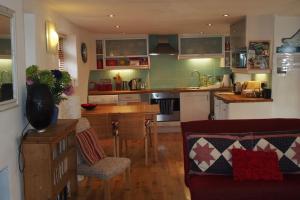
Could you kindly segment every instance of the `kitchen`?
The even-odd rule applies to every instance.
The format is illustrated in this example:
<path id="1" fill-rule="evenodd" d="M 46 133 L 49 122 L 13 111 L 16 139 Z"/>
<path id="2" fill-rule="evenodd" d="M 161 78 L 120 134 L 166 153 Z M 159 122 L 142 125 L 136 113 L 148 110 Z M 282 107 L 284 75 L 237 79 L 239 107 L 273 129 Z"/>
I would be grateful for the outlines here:
<path id="1" fill-rule="evenodd" d="M 216 91 L 232 91 L 233 83 L 233 76 L 230 66 L 231 65 L 230 42 L 229 37 L 221 36 L 187 35 L 148 35 L 150 36 L 143 36 L 149 47 L 145 52 L 149 51 L 148 59 L 151 66 L 140 66 L 138 65 L 130 66 L 129 61 L 127 66 L 111 66 L 112 64 L 117 65 L 117 60 L 112 61 L 112 57 L 109 55 L 109 60 L 103 61 L 103 57 L 101 57 L 101 65 L 97 65 L 97 69 L 90 70 L 88 103 L 123 103 L 127 102 L 142 101 L 160 104 L 161 113 L 157 118 L 161 130 L 167 126 L 177 126 L 177 131 L 180 131 L 179 126 L 179 121 L 188 121 L 206 119 L 214 117 L 214 100 L 213 93 Z M 254 80 L 258 77 L 263 84 L 267 85 L 271 85 L 269 73 L 264 75 L 249 77 L 245 80 Z M 158 52 L 157 51 L 162 44 L 169 47 L 169 49 Z M 105 52 L 109 52 L 110 55 L 115 55 L 110 48 L 106 47 Z M 101 83 L 109 85 L 107 90 Z M 124 38 L 124 40 L 129 43 L 130 38 Z M 108 45 L 101 45 L 101 56 L 103 55 L 102 46 Z M 126 86 L 133 81 L 134 87 L 132 85 Z M 257 89 L 261 92 L 260 83 Z M 213 46 L 216 48 L 211 50 L 209 46 Z M 173 108 L 165 108 L 167 104 Z M 102 43 L 106 44 L 107 40 L 103 40 Z M 267 101 L 272 101 L 269 96 Z M 128 57 L 134 57 L 134 55 L 128 55 Z M 97 56 L 97 64 L 100 62 Z M 200 46 L 203 49 L 196 49 Z M 118 84 L 124 87 L 117 87 Z M 101 40 L 97 40 L 97 45 Z M 103 67 L 103 62 L 107 65 Z M 261 73 L 258 69 L 256 73 Z M 113 41 L 110 38 L 108 42 Z M 119 37 L 116 41 L 121 40 Z M 161 39 L 164 43 L 160 43 Z M 139 85 L 143 85 L 142 89 Z M 242 114 L 246 117 L 245 113 Z"/>
<path id="2" fill-rule="evenodd" d="M 25 89 L 25 69 L 32 64 L 36 64 L 46 69 L 56 69 L 58 65 L 58 55 L 50 54 L 46 51 L 45 21 L 49 20 L 55 23 L 57 32 L 65 36 L 65 68 L 72 76 L 76 99 L 71 98 L 65 104 L 74 102 L 78 104 L 89 102 L 87 97 L 96 93 L 106 95 L 126 93 L 144 93 L 149 94 L 174 89 L 179 93 L 180 115 L 184 114 L 185 110 L 191 113 L 195 105 L 200 109 L 205 108 L 203 115 L 206 119 L 213 109 L 218 110 L 225 105 L 226 112 L 222 114 L 220 118 L 269 117 L 300 117 L 299 72 L 296 65 L 285 74 L 277 73 L 279 53 L 275 50 L 283 44 L 282 39 L 291 37 L 299 30 L 299 2 L 274 0 L 243 2 L 235 1 L 231 4 L 224 1 L 201 2 L 197 1 L 186 2 L 180 1 L 125 1 L 103 1 L 95 3 L 75 1 L 70 2 L 25 0 L 20 2 L 16 0 L 2 0 L 1 4 L 16 11 L 16 47 L 15 51 L 17 71 L 16 81 L 18 104 L 9 109 L 3 108 L 0 115 L 0 122 L 2 130 L 0 136 L 0 170 L 8 168 L 8 175 L 0 177 L 1 182 L 8 180 L 10 188 L 1 194 L 8 193 L 11 199 L 22 199 L 22 175 L 15 173 L 18 169 L 16 154 L 20 134 L 26 123 L 24 115 Z M 270 69 L 261 74 L 254 70 L 236 69 L 224 65 L 226 52 L 226 38 L 222 45 L 222 55 L 216 58 L 192 59 L 185 57 L 178 59 L 178 55 L 149 55 L 158 41 L 158 36 L 165 35 L 169 36 L 169 43 L 180 52 L 179 38 L 189 33 L 198 37 L 215 36 L 231 36 L 230 25 L 246 16 L 245 29 L 241 28 L 237 33 L 243 34 L 240 47 L 249 46 L 249 41 L 270 41 Z M 136 196 L 142 198 L 141 190 L 145 190 L 149 198 L 174 199 L 187 199 L 182 180 L 172 179 L 174 173 L 182 174 L 181 157 L 180 142 L 160 146 L 159 151 L 168 154 L 160 154 L 159 160 L 177 155 L 180 160 L 166 161 L 145 169 L 139 174 L 134 174 L 136 183 L 142 183 L 143 187 L 136 189 Z M 149 65 L 148 69 L 119 69 L 115 70 L 97 69 L 97 58 L 96 45 L 99 40 L 103 41 L 111 39 L 123 39 L 128 38 L 143 38 L 147 40 L 146 60 L 133 59 L 130 65 Z M 267 84 L 267 89 L 271 89 L 271 98 L 264 102 L 232 102 L 230 95 L 226 88 L 219 98 L 221 105 L 217 108 L 210 103 L 218 96 L 213 96 L 212 91 L 220 89 L 206 87 L 209 77 L 215 77 L 210 87 L 217 87 L 222 85 L 224 74 L 229 83 L 231 71 L 235 73 L 235 82 L 260 81 Z M 119 74 L 123 82 L 141 78 L 141 82 L 136 86 L 142 90 L 129 90 L 129 84 L 124 84 L 125 91 L 115 91 L 115 84 L 114 79 Z M 162 177 L 171 172 L 171 181 L 162 181 L 152 180 L 159 185 L 153 185 L 149 188 L 144 186 L 143 177 L 148 177 L 150 186 L 152 173 L 147 173 L 152 170 Z M 108 78 L 112 84 L 112 91 L 87 91 L 94 86 L 88 83 L 93 81 L 99 84 Z M 162 134 L 159 142 L 172 141 L 180 141 L 180 134 L 169 136 Z M 121 97 L 122 102 L 115 98 L 115 102 L 122 103 L 130 100 L 135 101 L 145 101 L 139 95 L 129 99 L 125 96 Z M 167 122 L 167 130 L 178 131 L 179 118 L 174 122 Z M 82 43 L 86 43 L 87 61 L 82 61 L 81 50 Z M 3 73 L 1 79 L 10 83 L 10 75 Z M 65 109 L 61 104 L 60 113 L 65 114 L 71 109 Z M 230 41 L 230 54 L 235 49 L 234 42 Z M 165 163 L 175 163 L 179 170 L 178 171 Z M 199 75 L 208 75 L 202 79 L 200 86 Z M 194 97 L 199 99 L 202 103 L 195 104 Z M 102 52 L 103 59 L 107 58 L 106 52 Z M 122 197 L 120 193 L 116 192 L 117 197 Z M 171 98 L 178 103 L 178 98 Z M 114 65 L 115 61 L 111 61 L 110 65 Z M 124 65 L 131 60 L 125 60 Z M 158 170 L 167 168 L 164 172 Z M 131 17 L 124 16 L 131 13 Z M 103 60 L 102 65 L 107 66 Z M 173 149 L 171 153 L 166 150 Z M 228 17 L 222 16 L 229 13 Z M 187 116 L 194 118 L 199 116 Z M 181 102 L 185 99 L 187 103 Z M 150 101 L 146 96 L 146 101 Z"/>

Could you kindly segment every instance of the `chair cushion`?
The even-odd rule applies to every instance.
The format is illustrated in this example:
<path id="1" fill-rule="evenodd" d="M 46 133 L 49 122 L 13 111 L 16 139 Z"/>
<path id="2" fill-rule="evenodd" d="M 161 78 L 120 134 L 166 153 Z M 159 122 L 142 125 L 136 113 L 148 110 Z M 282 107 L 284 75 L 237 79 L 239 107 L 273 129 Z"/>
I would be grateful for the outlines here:
<path id="1" fill-rule="evenodd" d="M 97 137 L 93 128 L 90 128 L 88 129 L 76 134 L 76 138 L 79 145 L 81 154 L 83 158 L 89 165 L 93 165 L 98 161 L 102 159 L 106 156 L 102 148 L 98 142 Z"/>
<path id="2" fill-rule="evenodd" d="M 247 180 L 282 180 L 283 178 L 279 168 L 278 158 L 276 152 L 270 152 L 256 151 L 236 149 L 232 149 L 233 174 L 234 180 L 240 180 L 238 181 Z"/>
<path id="3" fill-rule="evenodd" d="M 110 179 L 110 178 L 119 174 L 125 171 L 130 165 L 130 159 L 126 158 L 116 157 L 107 157 L 101 160 L 100 160 L 94 164 L 95 165 L 90 166 L 86 164 L 80 164 L 77 168 L 77 172 L 79 175 L 95 177 L 99 178 L 103 180 Z"/>

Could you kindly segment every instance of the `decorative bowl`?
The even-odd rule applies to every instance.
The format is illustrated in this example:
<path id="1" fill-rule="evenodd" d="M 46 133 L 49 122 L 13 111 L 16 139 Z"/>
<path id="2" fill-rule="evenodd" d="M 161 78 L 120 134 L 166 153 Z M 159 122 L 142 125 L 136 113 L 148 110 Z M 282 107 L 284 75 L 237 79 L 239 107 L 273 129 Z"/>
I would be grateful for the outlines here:
<path id="1" fill-rule="evenodd" d="M 81 107 L 87 110 L 92 110 L 98 105 L 96 104 L 81 104 Z"/>

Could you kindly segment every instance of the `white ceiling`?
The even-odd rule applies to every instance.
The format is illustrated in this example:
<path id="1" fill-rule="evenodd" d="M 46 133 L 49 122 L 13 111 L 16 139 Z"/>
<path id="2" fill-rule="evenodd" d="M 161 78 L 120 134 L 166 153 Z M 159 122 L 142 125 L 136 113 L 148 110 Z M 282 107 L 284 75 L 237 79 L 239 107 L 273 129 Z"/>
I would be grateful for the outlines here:
<path id="1" fill-rule="evenodd" d="M 300 15 L 300 0 L 208 0 L 47 0 L 50 6 L 57 12 L 68 19 L 73 23 L 89 31 L 99 33 L 152 33 L 159 34 L 182 33 L 198 33 L 203 32 L 209 34 L 227 34 L 229 30 L 229 24 L 246 15 L 268 15 L 272 14 L 281 15 Z M 110 18 L 106 15 L 115 14 L 115 18 Z M 228 17 L 222 17 L 226 13 L 231 15 Z M 120 25 L 120 28 L 116 30 L 115 25 Z M 208 23 L 213 23 L 212 27 L 207 26 Z"/>

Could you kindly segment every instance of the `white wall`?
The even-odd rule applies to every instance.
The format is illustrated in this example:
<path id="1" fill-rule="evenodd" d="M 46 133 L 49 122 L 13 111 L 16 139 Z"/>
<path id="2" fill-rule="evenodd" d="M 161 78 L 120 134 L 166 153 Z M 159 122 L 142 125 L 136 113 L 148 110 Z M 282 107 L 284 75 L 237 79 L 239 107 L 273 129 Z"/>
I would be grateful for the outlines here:
<path id="1" fill-rule="evenodd" d="M 89 67 L 93 61 L 92 54 L 95 54 L 95 45 L 90 33 L 81 29 L 80 27 L 77 27 L 66 19 L 51 10 L 45 2 L 37 0 L 24 0 L 24 13 L 31 15 L 28 18 L 25 29 L 26 38 L 29 42 L 29 47 L 36 48 L 36 52 L 31 54 L 26 54 L 26 64 L 36 64 L 43 68 L 52 69 L 58 68 L 58 59 L 57 55 L 50 54 L 46 52 L 45 20 L 50 20 L 56 24 L 56 28 L 58 33 L 66 35 L 66 39 L 64 43 L 65 51 L 65 64 L 66 68 L 71 74 L 75 80 L 75 95 L 79 95 L 82 103 L 86 102 L 88 83 Z M 88 50 L 88 63 L 83 63 L 81 59 L 80 48 L 82 42 L 86 43 Z M 34 29 L 35 35 L 30 34 L 32 28 Z M 29 49 L 27 45 L 25 49 Z M 27 22 L 29 27 L 27 28 Z"/>
<path id="2" fill-rule="evenodd" d="M 9 8 L 16 12 L 16 58 L 17 70 L 19 94 L 18 93 L 19 100 L 19 104 L 17 107 L 4 111 L 0 111 L 0 170 L 7 167 L 9 172 L 8 176 L 9 182 L 10 198 L 13 200 L 17 200 L 22 199 L 22 179 L 18 169 L 17 156 L 17 146 L 20 135 L 22 130 L 25 125 L 24 110 L 24 104 L 25 100 L 24 96 L 25 84 L 25 75 L 24 42 L 23 19 L 23 5 L 22 1 L 18 0 L 1 0 L 0 4 Z M 0 193 L 4 191 L 0 191 Z"/>
<path id="3" fill-rule="evenodd" d="M 291 37 L 300 27 L 300 17 L 293 17 L 275 16 L 274 27 L 274 53 L 273 62 L 274 64 L 272 78 L 272 95 L 274 100 L 273 105 L 273 117 L 295 117 L 300 118 L 300 69 L 293 71 L 289 72 L 286 76 L 277 75 L 276 70 L 277 65 L 276 60 L 276 47 L 282 45 L 281 40 L 283 38 Z"/>

